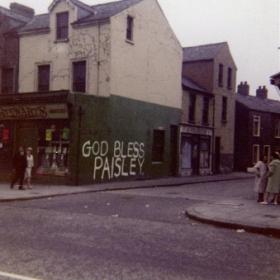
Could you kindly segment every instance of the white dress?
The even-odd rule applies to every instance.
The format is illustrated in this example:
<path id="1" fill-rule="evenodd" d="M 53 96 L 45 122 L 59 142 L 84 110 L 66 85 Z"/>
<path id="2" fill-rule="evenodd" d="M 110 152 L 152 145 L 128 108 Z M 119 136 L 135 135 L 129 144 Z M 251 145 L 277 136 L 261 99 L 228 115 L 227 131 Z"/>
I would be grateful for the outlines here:
<path id="1" fill-rule="evenodd" d="M 34 165 L 34 159 L 33 155 L 27 155 L 26 157 L 27 161 L 27 165 L 25 173 L 25 177 L 27 178 L 31 178 L 31 172 Z"/>

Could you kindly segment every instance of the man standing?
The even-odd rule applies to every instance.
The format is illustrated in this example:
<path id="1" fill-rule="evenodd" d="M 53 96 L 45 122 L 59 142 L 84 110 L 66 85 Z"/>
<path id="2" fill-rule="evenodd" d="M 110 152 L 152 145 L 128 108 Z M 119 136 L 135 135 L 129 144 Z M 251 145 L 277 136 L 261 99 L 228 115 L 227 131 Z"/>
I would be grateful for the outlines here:
<path id="1" fill-rule="evenodd" d="M 19 190 L 24 190 L 23 184 L 25 172 L 27 165 L 27 161 L 23 146 L 20 146 L 17 153 L 14 155 L 13 160 L 13 166 L 14 176 L 12 180 L 10 188 L 13 189 L 16 182 L 19 181 Z"/>

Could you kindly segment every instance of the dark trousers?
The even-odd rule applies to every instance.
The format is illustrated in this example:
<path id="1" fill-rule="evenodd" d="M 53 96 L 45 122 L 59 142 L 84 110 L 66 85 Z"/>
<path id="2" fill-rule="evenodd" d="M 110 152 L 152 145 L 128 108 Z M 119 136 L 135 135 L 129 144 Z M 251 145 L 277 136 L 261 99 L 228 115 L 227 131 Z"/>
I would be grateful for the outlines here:
<path id="1" fill-rule="evenodd" d="M 19 186 L 20 188 L 23 187 L 24 176 L 25 174 L 25 170 L 16 170 L 13 178 L 11 184 L 11 188 L 13 188 L 15 183 L 18 181 L 19 181 Z"/>

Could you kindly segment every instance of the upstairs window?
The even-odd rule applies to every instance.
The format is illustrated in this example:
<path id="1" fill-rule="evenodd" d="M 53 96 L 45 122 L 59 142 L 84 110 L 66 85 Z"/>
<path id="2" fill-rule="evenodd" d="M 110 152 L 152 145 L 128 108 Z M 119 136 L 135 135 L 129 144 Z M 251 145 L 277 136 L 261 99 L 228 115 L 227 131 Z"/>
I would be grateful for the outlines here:
<path id="1" fill-rule="evenodd" d="M 275 136 L 276 138 L 280 138 L 280 119 L 279 119 L 275 121 Z"/>
<path id="2" fill-rule="evenodd" d="M 152 162 L 163 162 L 164 156 L 165 137 L 165 132 L 164 130 L 156 129 L 153 133 L 153 137 L 152 156 Z"/>
<path id="3" fill-rule="evenodd" d="M 203 106 L 202 119 L 202 123 L 205 125 L 209 125 L 209 97 L 204 97 L 203 100 Z"/>
<path id="4" fill-rule="evenodd" d="M 190 94 L 189 99 L 189 122 L 194 123 L 195 121 L 195 113 L 196 99 L 196 95 L 194 94 Z"/>
<path id="5" fill-rule="evenodd" d="M 50 65 L 39 65 L 38 68 L 38 92 L 46 92 L 50 90 Z"/>
<path id="6" fill-rule="evenodd" d="M 127 16 L 127 24 L 126 35 L 126 39 L 130 41 L 133 41 L 133 34 L 134 22 L 134 18 L 131 16 Z"/>
<path id="7" fill-rule="evenodd" d="M 232 68 L 229 67 L 228 70 L 227 83 L 227 87 L 228 89 L 232 89 Z"/>
<path id="8" fill-rule="evenodd" d="M 9 94 L 14 92 L 14 69 L 12 68 L 3 68 L 2 71 L 2 94 Z"/>
<path id="9" fill-rule="evenodd" d="M 57 40 L 64 40 L 68 39 L 68 32 L 69 26 L 68 28 L 69 22 L 69 13 L 67 12 L 61 12 L 63 13 L 58 13 L 56 16 L 56 36 Z"/>
<path id="10" fill-rule="evenodd" d="M 226 122 L 227 120 L 227 97 L 223 97 L 222 102 L 222 122 Z"/>
<path id="11" fill-rule="evenodd" d="M 76 62 L 73 62 L 73 91 L 78 92 L 86 92 L 86 61 L 80 61 Z"/>
<path id="12" fill-rule="evenodd" d="M 254 115 L 253 118 L 253 136 L 258 137 L 260 136 L 261 121 L 261 117 L 257 115 Z"/>
<path id="13" fill-rule="evenodd" d="M 219 64 L 218 80 L 218 83 L 219 87 L 223 87 L 223 76 L 224 68 L 223 64 Z"/>

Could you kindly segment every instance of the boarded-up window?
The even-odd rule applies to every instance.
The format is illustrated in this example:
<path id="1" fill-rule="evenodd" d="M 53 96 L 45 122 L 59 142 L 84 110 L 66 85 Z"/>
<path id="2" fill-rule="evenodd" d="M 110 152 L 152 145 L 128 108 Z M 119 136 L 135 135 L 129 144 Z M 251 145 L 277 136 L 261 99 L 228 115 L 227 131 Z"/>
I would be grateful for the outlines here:
<path id="1" fill-rule="evenodd" d="M 86 61 L 80 61 L 76 62 L 73 62 L 73 91 L 80 92 L 86 92 Z"/>
<path id="2" fill-rule="evenodd" d="M 13 93 L 14 91 L 14 69 L 12 68 L 3 68 L 2 71 L 2 93 L 5 94 Z"/>
<path id="3" fill-rule="evenodd" d="M 152 156 L 152 161 L 155 162 L 163 162 L 164 158 L 164 154 L 165 138 L 165 131 L 163 130 L 157 129 L 153 131 L 153 137 Z"/>
<path id="4" fill-rule="evenodd" d="M 38 91 L 41 92 L 46 92 L 50 90 L 50 65 L 39 65 L 38 68 Z"/>

